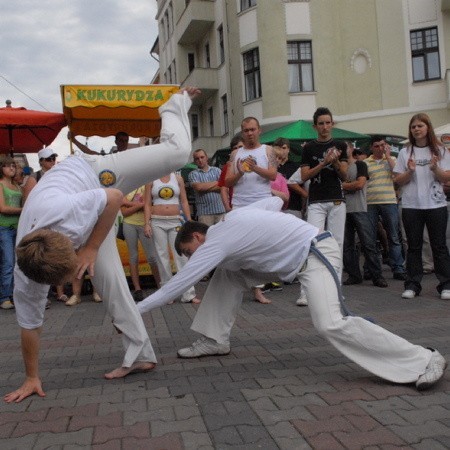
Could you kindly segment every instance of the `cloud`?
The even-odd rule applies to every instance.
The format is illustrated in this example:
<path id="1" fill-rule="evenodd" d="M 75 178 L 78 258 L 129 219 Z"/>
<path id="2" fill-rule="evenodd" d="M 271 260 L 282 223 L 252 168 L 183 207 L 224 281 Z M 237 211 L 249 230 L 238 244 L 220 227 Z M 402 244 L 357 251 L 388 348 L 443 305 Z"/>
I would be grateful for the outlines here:
<path id="1" fill-rule="evenodd" d="M 21 0 L 2 3 L 2 25 L 0 29 L 0 41 L 2 45 L 2 55 L 0 65 L 0 101 L 2 107 L 6 99 L 10 99 L 14 106 L 24 106 L 31 109 L 62 112 L 60 84 L 148 84 L 157 70 L 157 63 L 148 53 L 158 34 L 156 18 L 157 8 L 156 0 L 129 0 L 125 1 L 109 0 L 78 0 L 72 1 L 50 0 Z M 68 154 L 67 130 L 63 130 L 51 146 L 61 155 Z M 109 151 L 113 139 L 90 138 L 89 145 L 98 152 L 102 147 Z"/>

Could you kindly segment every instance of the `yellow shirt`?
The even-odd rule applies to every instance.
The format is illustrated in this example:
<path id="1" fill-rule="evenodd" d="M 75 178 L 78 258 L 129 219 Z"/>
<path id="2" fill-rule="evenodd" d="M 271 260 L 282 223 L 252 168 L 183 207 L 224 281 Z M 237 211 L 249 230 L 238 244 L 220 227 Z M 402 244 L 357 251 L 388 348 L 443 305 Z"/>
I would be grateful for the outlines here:
<path id="1" fill-rule="evenodd" d="M 128 224 L 140 226 L 144 226 L 145 223 L 144 218 L 144 213 L 143 209 L 133 214 L 123 218 L 123 222 Z M 126 196 L 127 200 L 132 201 L 143 201 L 145 186 L 142 186 L 137 189 L 133 191 Z"/>

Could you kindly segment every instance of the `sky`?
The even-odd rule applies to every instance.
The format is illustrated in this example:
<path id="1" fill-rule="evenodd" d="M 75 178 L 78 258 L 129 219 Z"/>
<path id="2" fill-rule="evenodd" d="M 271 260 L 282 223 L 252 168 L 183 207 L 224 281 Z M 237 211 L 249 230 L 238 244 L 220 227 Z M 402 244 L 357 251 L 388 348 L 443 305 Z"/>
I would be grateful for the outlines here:
<path id="1" fill-rule="evenodd" d="M 151 57 L 149 52 L 158 34 L 156 16 L 157 9 L 156 0 L 0 0 L 0 107 L 4 106 L 7 99 L 11 100 L 13 107 L 23 106 L 29 109 L 62 112 L 60 85 L 69 84 L 149 84 L 158 68 L 158 63 Z M 59 161 L 70 152 L 66 127 L 50 146 L 59 154 Z M 112 138 L 91 137 L 87 143 L 90 148 L 99 152 L 103 147 L 107 152 L 114 144 Z M 35 169 L 39 168 L 36 155 L 27 155 L 30 165 Z M 138 140 L 129 139 L 131 143 Z"/>

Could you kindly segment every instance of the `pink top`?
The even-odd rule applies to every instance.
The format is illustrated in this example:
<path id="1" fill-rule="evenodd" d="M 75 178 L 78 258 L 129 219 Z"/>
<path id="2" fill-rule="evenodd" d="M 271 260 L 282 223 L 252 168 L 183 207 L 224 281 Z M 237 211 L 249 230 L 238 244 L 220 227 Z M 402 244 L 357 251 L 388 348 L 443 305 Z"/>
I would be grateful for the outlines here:
<path id="1" fill-rule="evenodd" d="M 278 173 L 277 174 L 277 178 L 273 181 L 271 181 L 270 185 L 271 189 L 282 192 L 288 196 L 288 200 L 290 195 L 286 180 L 282 174 Z M 287 201 L 283 203 L 283 205 L 282 209 L 286 209 L 288 205 L 288 201 Z"/>

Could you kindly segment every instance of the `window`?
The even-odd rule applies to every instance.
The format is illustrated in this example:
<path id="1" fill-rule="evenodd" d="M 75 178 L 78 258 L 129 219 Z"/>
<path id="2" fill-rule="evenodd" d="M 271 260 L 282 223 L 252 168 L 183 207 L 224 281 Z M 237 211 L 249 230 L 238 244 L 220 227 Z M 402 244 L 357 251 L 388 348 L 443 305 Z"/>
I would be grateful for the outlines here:
<path id="1" fill-rule="evenodd" d="M 245 87 L 246 101 L 249 101 L 261 97 L 260 67 L 259 62 L 259 49 L 254 49 L 243 54 L 244 78 L 245 83 Z"/>
<path id="2" fill-rule="evenodd" d="M 211 67 L 210 60 L 210 48 L 209 43 L 206 43 L 205 46 L 205 66 L 206 68 L 210 68 Z"/>
<path id="3" fill-rule="evenodd" d="M 228 124 L 228 111 L 227 96 L 226 94 L 221 97 L 222 103 L 223 120 L 224 130 L 224 134 L 228 133 L 229 129 Z"/>
<path id="4" fill-rule="evenodd" d="M 221 24 L 219 28 L 218 27 L 219 46 L 219 50 L 220 64 L 224 63 L 225 61 L 225 53 L 224 42 L 223 27 Z"/>
<path id="5" fill-rule="evenodd" d="M 163 20 L 164 28 L 165 39 L 166 41 L 168 40 L 170 36 L 170 32 L 169 27 L 170 27 L 169 22 L 168 10 L 166 10 L 164 16 Z"/>
<path id="6" fill-rule="evenodd" d="M 195 57 L 194 53 L 188 53 L 188 65 L 189 73 L 193 71 L 195 67 Z"/>
<path id="7" fill-rule="evenodd" d="M 241 11 L 248 9 L 254 6 L 256 6 L 256 0 L 241 0 Z"/>
<path id="8" fill-rule="evenodd" d="M 214 123 L 213 108 L 211 107 L 209 108 L 208 109 L 208 114 L 209 126 L 209 130 L 210 136 L 214 136 Z"/>
<path id="9" fill-rule="evenodd" d="M 288 61 L 289 83 L 289 92 L 309 92 L 314 91 L 312 58 L 312 50 L 311 41 L 294 41 L 292 42 L 288 42 L 287 47 Z"/>
<path id="10" fill-rule="evenodd" d="M 195 139 L 199 137 L 199 118 L 198 114 L 191 114 L 191 120 L 192 134 L 192 138 Z"/>
<path id="11" fill-rule="evenodd" d="M 412 58 L 413 78 L 413 82 L 437 79 L 441 78 L 440 68 L 439 47 L 437 27 L 411 31 L 410 34 Z"/>

